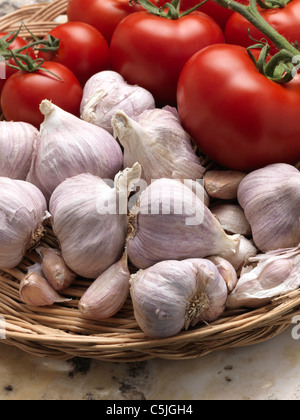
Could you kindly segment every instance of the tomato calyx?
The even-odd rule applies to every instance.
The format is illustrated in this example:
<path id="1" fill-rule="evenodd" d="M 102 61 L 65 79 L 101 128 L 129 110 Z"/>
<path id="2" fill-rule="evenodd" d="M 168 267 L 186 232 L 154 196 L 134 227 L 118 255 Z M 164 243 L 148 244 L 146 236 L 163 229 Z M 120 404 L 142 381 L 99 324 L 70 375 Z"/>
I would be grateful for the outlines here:
<path id="1" fill-rule="evenodd" d="M 274 82 L 284 84 L 290 82 L 294 78 L 295 74 L 295 67 L 292 63 L 294 56 L 288 51 L 283 49 L 271 57 L 269 56 L 271 47 L 267 42 L 255 44 L 247 48 L 248 54 L 255 65 L 258 71 L 266 77 Z M 251 49 L 261 49 L 257 60 L 253 54 L 252 55 Z"/>
<path id="2" fill-rule="evenodd" d="M 4 36 L 0 38 L 0 55 L 5 61 L 13 59 L 14 64 L 11 62 L 6 62 L 6 65 L 14 69 L 23 71 L 31 73 L 36 71 L 41 70 L 51 73 L 50 71 L 42 67 L 45 61 L 44 59 L 40 58 L 32 58 L 26 51 L 38 51 L 42 49 L 46 52 L 50 52 L 54 53 L 58 50 L 59 44 L 59 39 L 55 39 L 54 37 L 50 36 L 42 40 L 38 38 L 27 29 L 33 39 L 33 41 L 21 47 L 16 49 L 12 49 L 11 45 L 19 35 L 22 28 L 23 24 L 21 24 L 17 31 L 11 32 Z M 59 76 L 52 74 L 57 77 Z"/>
<path id="3" fill-rule="evenodd" d="M 286 83 L 292 80 L 296 74 L 300 64 L 300 53 L 297 45 L 294 45 L 288 42 L 286 38 L 278 33 L 261 15 L 257 7 L 257 0 L 250 0 L 249 5 L 244 5 L 232 0 L 212 0 L 217 4 L 221 6 L 232 10 L 240 14 L 268 38 L 278 48 L 279 52 L 271 58 L 271 60 L 263 65 L 258 65 L 258 70 L 260 71 L 269 78 L 280 83 Z M 261 64 L 263 60 L 263 54 L 260 62 Z"/>
<path id="4" fill-rule="evenodd" d="M 129 0 L 129 4 L 132 6 L 137 4 L 143 7 L 147 11 L 154 15 L 165 18 L 176 20 L 191 13 L 196 10 L 209 0 L 205 0 L 193 7 L 185 11 L 180 12 L 180 0 L 173 0 L 170 2 L 166 3 L 161 7 L 155 5 L 148 0 Z"/>
<path id="5" fill-rule="evenodd" d="M 268 9 L 283 8 L 289 3 L 290 3 L 291 0 L 257 0 L 257 3 L 260 8 L 268 10 Z"/>

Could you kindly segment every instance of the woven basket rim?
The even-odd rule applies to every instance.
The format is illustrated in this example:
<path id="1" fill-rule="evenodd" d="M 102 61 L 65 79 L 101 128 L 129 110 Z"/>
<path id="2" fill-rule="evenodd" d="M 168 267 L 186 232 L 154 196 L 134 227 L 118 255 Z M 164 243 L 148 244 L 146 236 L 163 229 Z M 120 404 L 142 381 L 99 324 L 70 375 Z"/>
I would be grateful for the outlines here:
<path id="1" fill-rule="evenodd" d="M 88 320 L 80 316 L 77 304 L 80 297 L 87 286 L 88 280 L 79 279 L 63 293 L 72 298 L 72 302 L 40 308 L 29 307 L 19 299 L 18 285 L 28 266 L 38 262 L 38 256 L 34 251 L 25 255 L 24 259 L 15 269 L 0 271 L 0 319 L 4 318 L 5 336 L 0 342 L 20 348 L 24 352 L 40 357 L 48 357 L 54 359 L 69 359 L 75 356 L 117 362 L 141 361 L 156 358 L 177 360 L 197 358 L 212 352 L 228 348 L 252 345 L 269 339 L 279 334 L 291 325 L 292 317 L 300 313 L 300 289 L 277 298 L 262 308 L 250 310 L 239 310 L 228 312 L 211 324 L 202 324 L 167 339 L 151 339 L 145 336 L 136 323 L 131 302 L 129 298 L 120 312 L 110 319 L 99 322 Z M 58 24 L 55 20 L 58 16 L 66 14 L 68 0 L 56 0 L 52 2 L 25 6 L 10 14 L 0 18 L 0 31 L 12 31 L 17 29 L 22 21 L 37 36 L 43 36 Z M 57 247 L 56 240 L 50 226 L 42 242 L 44 246 Z M 20 36 L 30 37 L 27 30 L 23 27 Z"/>

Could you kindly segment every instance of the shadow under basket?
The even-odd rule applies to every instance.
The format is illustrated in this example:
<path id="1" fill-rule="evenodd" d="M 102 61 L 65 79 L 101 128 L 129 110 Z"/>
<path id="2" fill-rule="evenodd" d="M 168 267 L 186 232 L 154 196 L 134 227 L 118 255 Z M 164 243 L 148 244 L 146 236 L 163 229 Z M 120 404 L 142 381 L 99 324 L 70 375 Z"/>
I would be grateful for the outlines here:
<path id="1" fill-rule="evenodd" d="M 141 361 L 155 358 L 179 360 L 197 358 L 212 352 L 229 348 L 252 345 L 269 339 L 279 334 L 291 325 L 292 319 L 295 315 L 300 314 L 300 289 L 275 299 L 270 304 L 255 310 L 238 310 L 224 313 L 222 317 L 210 324 L 199 324 L 195 327 L 167 339 L 151 339 L 142 332 L 135 320 L 130 296 L 121 310 L 112 318 L 95 321 L 83 318 L 78 309 L 78 301 L 91 282 L 85 279 L 77 279 L 73 285 L 64 291 L 63 295 L 73 299 L 65 303 L 55 304 L 50 307 L 31 307 L 22 302 L 19 295 L 19 284 L 28 267 L 39 261 L 37 253 L 33 251 L 26 254 L 22 262 L 15 269 L 0 271 L 0 343 L 14 346 L 34 356 L 56 359 L 70 359 L 74 357 L 81 357 L 113 362 L 122 362 Z M 0 31 L 8 32 L 18 29 L 21 22 L 25 23 L 20 35 L 30 40 L 27 28 L 37 36 L 43 36 L 58 24 L 57 18 L 66 14 L 68 0 L 57 0 L 51 3 L 45 3 L 23 7 L 12 13 L 0 18 Z M 51 227 L 47 227 L 47 233 L 42 240 L 42 245 L 57 248 L 57 243 Z"/>

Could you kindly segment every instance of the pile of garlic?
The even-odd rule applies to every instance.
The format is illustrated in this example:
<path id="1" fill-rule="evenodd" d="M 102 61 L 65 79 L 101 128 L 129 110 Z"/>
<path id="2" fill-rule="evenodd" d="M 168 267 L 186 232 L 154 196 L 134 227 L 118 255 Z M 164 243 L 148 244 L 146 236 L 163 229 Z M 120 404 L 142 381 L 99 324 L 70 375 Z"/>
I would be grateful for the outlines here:
<path id="1" fill-rule="evenodd" d="M 64 111 L 48 100 L 41 101 L 40 110 L 45 118 L 39 130 L 23 122 L 0 122 L 0 193 L 0 269 L 8 270 L 18 265 L 28 250 L 35 250 L 41 261 L 30 268 L 20 283 L 20 300 L 31 306 L 46 306 L 69 301 L 68 289 L 79 277 L 91 280 L 91 284 L 79 300 L 78 309 L 82 317 L 98 320 L 111 317 L 119 312 L 127 299 L 131 299 L 136 321 L 146 336 L 156 338 L 169 337 L 200 323 L 209 323 L 219 318 L 228 309 L 260 307 L 282 294 L 300 287 L 300 231 L 298 209 L 300 174 L 295 166 L 279 163 L 247 173 L 229 170 L 205 168 L 193 147 L 192 140 L 183 128 L 176 109 L 172 107 L 156 108 L 152 95 L 138 86 L 129 86 L 117 73 L 106 71 L 93 76 L 85 86 L 80 119 Z M 58 243 L 58 250 L 39 245 L 47 222 L 51 224 Z"/>

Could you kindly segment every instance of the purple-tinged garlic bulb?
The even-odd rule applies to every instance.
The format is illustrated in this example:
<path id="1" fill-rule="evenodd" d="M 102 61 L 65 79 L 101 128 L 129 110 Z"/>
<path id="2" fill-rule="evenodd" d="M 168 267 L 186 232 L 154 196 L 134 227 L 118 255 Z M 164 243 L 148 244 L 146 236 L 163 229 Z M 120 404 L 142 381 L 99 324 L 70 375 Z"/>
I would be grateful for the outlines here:
<path id="1" fill-rule="evenodd" d="M 27 179 L 38 187 L 44 194 L 47 200 L 49 200 L 54 189 L 62 182 L 66 179 L 82 173 L 88 173 L 106 179 L 113 179 L 116 174 L 123 168 L 123 156 L 121 148 L 113 136 L 103 129 L 92 124 L 90 124 L 63 110 L 49 101 L 45 100 L 40 104 L 40 109 L 45 118 L 40 130 L 40 139 L 36 150 L 33 156 L 32 163 Z"/>
<path id="2" fill-rule="evenodd" d="M 189 258 L 204 258 L 209 256 L 218 255 L 228 260 L 236 270 L 240 269 L 250 256 L 256 255 L 257 251 L 251 242 L 241 235 L 227 235 L 218 221 L 200 198 L 193 193 L 191 189 L 178 180 L 163 178 L 153 182 L 142 192 L 136 206 L 132 208 L 129 220 L 129 233 L 127 239 L 127 248 L 128 256 L 135 267 L 145 269 L 162 260 L 181 260 Z"/>
<path id="3" fill-rule="evenodd" d="M 151 109 L 155 107 L 155 102 L 151 93 L 140 86 L 128 84 L 121 75 L 113 71 L 108 70 L 97 73 L 88 80 L 84 87 L 80 110 L 82 119 L 88 122 L 101 127 L 106 130 L 112 135 L 113 131 L 111 120 L 114 114 L 118 110 L 123 110 L 130 118 L 140 114 L 147 109 Z"/>
<path id="4" fill-rule="evenodd" d="M 99 177 L 89 174 L 81 174 L 66 180 L 55 189 L 50 201 L 50 211 L 52 218 L 53 229 L 58 239 L 62 256 L 67 266 L 76 274 L 88 278 L 95 279 L 113 264 L 119 260 L 123 254 L 127 231 L 127 221 L 128 197 L 135 184 L 139 180 L 141 172 L 140 164 L 136 163 L 132 168 L 127 168 L 116 175 L 114 182 L 111 186 Z"/>
<path id="5" fill-rule="evenodd" d="M 238 189 L 238 200 L 252 229 L 252 234 L 254 242 L 261 252 L 283 248 L 296 247 L 300 242 L 300 171 L 293 166 L 283 163 L 279 163 L 269 165 L 263 168 L 250 172 L 241 182 Z"/>
<path id="6" fill-rule="evenodd" d="M 139 326 L 147 336 L 154 338 L 164 338 L 172 336 L 184 329 L 195 326 L 200 322 L 211 322 L 217 319 L 225 310 L 225 304 L 228 294 L 225 282 L 215 265 L 211 261 L 204 259 L 188 259 L 183 261 L 169 260 L 160 262 L 144 270 L 140 270 L 131 276 L 130 283 L 130 292 L 136 320 Z"/>
<path id="7" fill-rule="evenodd" d="M 13 268 L 19 264 L 27 251 L 37 246 L 45 231 L 44 226 L 49 216 L 46 201 L 40 190 L 34 185 L 28 182 L 21 180 L 14 180 L 4 177 L 0 177 L 0 269 L 7 269 Z"/>
<path id="8" fill-rule="evenodd" d="M 124 149 L 124 166 L 129 167 L 136 161 L 140 163 L 142 167 L 142 178 L 148 185 L 154 180 L 161 178 L 172 178 L 186 180 L 195 180 L 202 179 L 205 169 L 202 165 L 192 146 L 191 139 L 182 126 L 176 109 L 170 109 L 170 107 L 166 107 L 162 109 L 155 109 L 147 110 L 134 118 L 130 118 L 124 111 L 120 110 L 115 113 L 112 119 L 112 124 L 114 131 L 114 135 L 120 142 Z"/>
<path id="9" fill-rule="evenodd" d="M 25 180 L 29 171 L 31 164 L 32 156 L 38 140 L 39 134 L 38 130 L 30 124 L 24 122 L 0 121 L 0 148 L 1 152 L 0 157 L 0 176 L 14 179 Z"/>

